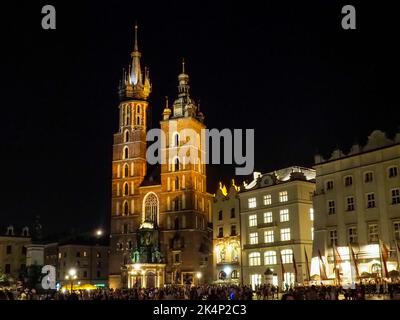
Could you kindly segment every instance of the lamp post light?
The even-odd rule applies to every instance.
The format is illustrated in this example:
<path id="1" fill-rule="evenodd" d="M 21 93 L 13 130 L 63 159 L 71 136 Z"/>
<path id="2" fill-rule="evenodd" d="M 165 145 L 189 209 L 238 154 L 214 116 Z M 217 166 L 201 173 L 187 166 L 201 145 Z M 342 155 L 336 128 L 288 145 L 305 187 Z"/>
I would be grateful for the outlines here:
<path id="1" fill-rule="evenodd" d="M 70 280 L 71 281 L 70 284 L 70 291 L 72 294 L 73 288 L 73 281 L 77 279 L 77 274 L 76 269 L 72 268 L 68 271 L 68 275 L 65 276 L 66 281 L 67 280 Z"/>
<path id="2" fill-rule="evenodd" d="M 198 272 L 197 271 L 196 276 L 198 280 L 198 285 L 200 285 L 200 280 L 202 276 L 202 273 L 200 272 Z"/>

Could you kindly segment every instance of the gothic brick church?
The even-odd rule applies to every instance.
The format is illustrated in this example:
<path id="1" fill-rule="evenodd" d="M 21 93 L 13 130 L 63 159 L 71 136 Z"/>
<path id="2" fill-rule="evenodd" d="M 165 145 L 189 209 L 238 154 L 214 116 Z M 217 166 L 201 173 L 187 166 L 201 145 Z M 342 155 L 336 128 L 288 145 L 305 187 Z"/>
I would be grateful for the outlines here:
<path id="1" fill-rule="evenodd" d="M 111 288 L 153 287 L 171 284 L 196 284 L 211 281 L 212 252 L 211 237 L 212 230 L 208 227 L 211 220 L 211 195 L 206 192 L 206 165 L 201 161 L 205 148 L 202 142 L 192 146 L 199 159 L 198 163 L 186 163 L 177 156 L 171 159 L 170 155 L 180 149 L 184 143 L 180 136 L 181 129 L 190 128 L 200 135 L 200 131 L 205 128 L 204 117 L 195 101 L 191 98 L 189 88 L 189 76 L 185 72 L 185 65 L 182 63 L 182 71 L 178 77 L 178 95 L 171 108 L 166 104 L 161 116 L 160 127 L 166 136 L 166 144 L 162 151 L 166 153 L 167 162 L 156 166 L 147 164 L 146 157 L 147 144 L 146 140 L 147 124 L 150 106 L 148 102 L 152 89 L 147 68 L 142 73 L 141 64 L 141 54 L 138 49 L 137 26 L 135 26 L 135 35 L 134 48 L 131 54 L 132 61 L 119 86 L 119 131 L 114 135 L 112 173 L 111 244 L 109 270 L 109 284 Z M 172 121 L 177 130 L 171 134 Z"/>

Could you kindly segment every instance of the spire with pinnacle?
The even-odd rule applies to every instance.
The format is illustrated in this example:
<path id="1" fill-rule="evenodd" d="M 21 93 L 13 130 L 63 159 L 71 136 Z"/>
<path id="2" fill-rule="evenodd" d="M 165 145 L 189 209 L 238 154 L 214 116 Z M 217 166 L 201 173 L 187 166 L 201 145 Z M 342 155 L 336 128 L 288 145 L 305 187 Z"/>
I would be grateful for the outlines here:
<path id="1" fill-rule="evenodd" d="M 135 99 L 146 100 L 151 92 L 151 85 L 150 81 L 148 68 L 145 68 L 144 74 L 142 73 L 141 64 L 141 54 L 138 48 L 138 26 L 135 22 L 134 31 L 134 46 L 133 50 L 131 54 L 132 61 L 128 69 L 128 73 L 124 77 L 122 84 L 119 89 L 119 95 L 122 100 L 129 99 Z"/>

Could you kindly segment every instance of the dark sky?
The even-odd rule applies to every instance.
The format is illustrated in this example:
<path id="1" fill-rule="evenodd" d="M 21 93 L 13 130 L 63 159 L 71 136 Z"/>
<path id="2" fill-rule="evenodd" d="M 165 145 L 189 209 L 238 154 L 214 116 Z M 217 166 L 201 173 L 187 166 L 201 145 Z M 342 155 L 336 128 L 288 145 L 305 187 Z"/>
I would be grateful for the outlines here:
<path id="1" fill-rule="evenodd" d="M 355 140 L 363 144 L 369 134 L 375 127 L 393 134 L 400 124 L 399 91 L 399 27 L 397 13 L 390 0 L 370 4 L 351 1 L 217 1 L 207 3 L 203 1 L 31 1 L 2 4 L 1 37 L 1 111 L 0 126 L 2 185 L 0 213 L 1 225 L 30 223 L 36 214 L 40 214 L 47 232 L 89 229 L 108 225 L 110 206 L 112 136 L 117 129 L 118 101 L 116 88 L 123 68 L 127 66 L 133 43 L 133 25 L 137 18 L 139 25 L 139 46 L 145 63 L 149 66 L 153 89 L 151 99 L 152 125 L 157 127 L 165 96 L 175 97 L 181 58 L 185 57 L 191 79 L 192 95 L 200 100 L 208 128 L 254 128 L 256 140 L 256 169 L 263 172 L 294 165 L 312 166 L 315 152 L 329 154 L 337 145 L 347 150 Z M 213 193 L 219 179 L 229 181 L 234 172 L 233 166 L 213 166 L 209 168 L 208 189 Z M 344 31 L 341 27 L 341 9 L 344 4 L 355 4 L 357 11 L 357 30 Z M 57 30 L 41 30 L 41 9 L 44 4 L 54 4 L 57 11 Z"/>

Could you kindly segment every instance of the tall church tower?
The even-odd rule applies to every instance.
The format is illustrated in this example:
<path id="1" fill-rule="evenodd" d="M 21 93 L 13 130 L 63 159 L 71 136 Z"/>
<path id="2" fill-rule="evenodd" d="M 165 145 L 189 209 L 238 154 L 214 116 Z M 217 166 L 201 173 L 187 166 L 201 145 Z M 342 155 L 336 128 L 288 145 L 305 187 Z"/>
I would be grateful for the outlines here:
<path id="1" fill-rule="evenodd" d="M 205 129 L 204 116 L 190 95 L 189 77 L 185 70 L 185 63 L 182 62 L 182 71 L 178 78 L 178 96 L 174 102 L 171 110 L 167 103 L 162 115 L 164 119 L 160 122 L 161 130 L 166 134 L 166 147 L 163 151 L 167 161 L 161 165 L 161 190 L 162 206 L 160 214 L 163 230 L 163 249 L 167 264 L 166 273 L 166 282 L 178 284 L 206 282 L 208 278 L 210 253 L 212 254 L 208 224 L 211 213 L 211 197 L 206 191 L 206 166 L 204 162 L 205 142 L 199 139 L 202 135 L 202 129 Z M 182 149 L 186 147 L 186 156 L 191 152 L 196 162 L 186 163 L 182 157 Z M 188 144 L 188 138 L 183 133 L 185 129 L 190 129 L 197 139 Z"/>
<path id="2" fill-rule="evenodd" d="M 146 174 L 146 136 L 147 112 L 149 105 L 147 100 L 151 92 L 151 87 L 148 70 L 141 71 L 141 54 L 138 48 L 137 25 L 135 25 L 134 49 L 131 55 L 132 60 L 127 73 L 124 69 L 119 86 L 119 130 L 114 136 L 112 171 L 111 243 L 109 280 L 111 287 L 121 287 L 121 267 L 129 262 L 130 251 L 135 244 L 132 235 L 137 229 L 140 224 L 140 216 L 141 206 L 138 189 Z"/>

